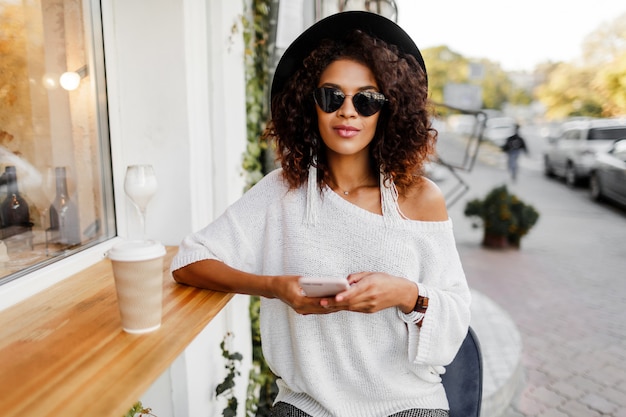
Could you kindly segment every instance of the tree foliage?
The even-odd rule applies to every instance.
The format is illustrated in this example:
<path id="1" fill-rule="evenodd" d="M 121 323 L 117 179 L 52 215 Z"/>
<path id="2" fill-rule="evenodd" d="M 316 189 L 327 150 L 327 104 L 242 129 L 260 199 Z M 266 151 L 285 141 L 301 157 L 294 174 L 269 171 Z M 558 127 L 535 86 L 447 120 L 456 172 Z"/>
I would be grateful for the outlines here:
<path id="1" fill-rule="evenodd" d="M 545 82 L 536 89 L 537 98 L 546 106 L 548 118 L 562 118 L 574 116 L 609 117 L 626 115 L 626 13 L 617 18 L 611 23 L 600 27 L 586 38 L 582 50 L 582 57 L 580 61 L 543 67 Z"/>
<path id="2" fill-rule="evenodd" d="M 546 117 L 554 119 L 561 119 L 574 116 L 585 116 L 598 117 L 602 115 L 602 97 L 590 87 L 595 74 L 594 70 L 589 70 L 566 63 L 561 63 L 549 69 L 545 82 L 536 89 L 537 98 L 546 106 Z"/>
<path id="3" fill-rule="evenodd" d="M 444 88 L 447 83 L 464 83 L 468 81 L 469 77 L 469 73 L 468 68 L 469 64 L 468 60 L 461 55 L 451 50 L 446 46 L 437 46 L 439 47 L 426 48 L 422 51 L 423 57 L 427 67 L 430 95 L 431 100 L 440 103 L 444 102 L 443 92 Z"/>
<path id="4" fill-rule="evenodd" d="M 447 84 L 465 84 L 478 85 L 482 91 L 482 108 L 500 109 L 502 105 L 508 102 L 515 104 L 529 104 L 532 100 L 530 92 L 516 86 L 507 73 L 498 64 L 485 59 L 477 61 L 469 59 L 445 46 L 438 46 L 430 48 L 425 48 L 422 53 L 427 66 L 430 95 L 431 100 L 438 103 L 444 103 L 444 89 Z M 470 68 L 472 64 L 478 64 L 482 69 L 482 76 L 476 79 L 471 79 Z"/>
<path id="5" fill-rule="evenodd" d="M 603 114 L 610 116 L 626 115 L 626 51 L 625 51 L 608 65 L 602 68 L 593 81 L 593 88 L 598 94 L 604 98 L 602 105 Z"/>
<path id="6" fill-rule="evenodd" d="M 586 36 L 582 46 L 582 51 L 583 61 L 587 66 L 598 67 L 606 64 L 610 64 L 621 57 L 626 50 L 626 12 L 611 22 L 602 25 L 593 32 Z"/>
<path id="7" fill-rule="evenodd" d="M 530 93 L 515 85 L 509 74 L 502 69 L 499 64 L 486 60 L 480 60 L 484 70 L 484 76 L 481 82 L 483 93 L 483 107 L 490 109 L 501 109 L 504 103 L 519 104 L 528 104 L 531 100 Z"/>

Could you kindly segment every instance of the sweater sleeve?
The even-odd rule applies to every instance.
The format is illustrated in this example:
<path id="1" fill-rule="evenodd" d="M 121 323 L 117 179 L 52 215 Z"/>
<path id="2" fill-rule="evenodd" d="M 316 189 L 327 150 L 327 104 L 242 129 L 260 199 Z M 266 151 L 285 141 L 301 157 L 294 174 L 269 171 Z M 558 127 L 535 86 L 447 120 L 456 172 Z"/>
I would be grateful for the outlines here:
<path id="1" fill-rule="evenodd" d="M 429 298 L 429 305 L 419 328 L 411 319 L 411 314 L 405 314 L 398 310 L 400 316 L 407 324 L 409 332 L 409 344 L 408 349 L 409 359 L 417 364 L 425 364 L 445 366 L 452 362 L 467 333 L 470 321 L 470 308 L 471 296 L 451 229 L 443 235 L 438 235 L 430 239 L 431 245 L 428 249 L 426 265 L 422 268 L 420 280 L 418 284 L 420 293 Z"/>
<path id="2" fill-rule="evenodd" d="M 282 196 L 281 191 L 286 192 L 286 188 L 283 184 L 278 169 L 269 174 L 247 192 L 237 201 L 227 208 L 225 212 L 207 226 L 183 239 L 170 267 L 172 272 L 192 263 L 209 259 L 216 259 L 234 268 L 253 273 L 259 269 L 262 247 L 263 235 L 268 215 L 271 211 L 272 201 L 276 201 Z"/>

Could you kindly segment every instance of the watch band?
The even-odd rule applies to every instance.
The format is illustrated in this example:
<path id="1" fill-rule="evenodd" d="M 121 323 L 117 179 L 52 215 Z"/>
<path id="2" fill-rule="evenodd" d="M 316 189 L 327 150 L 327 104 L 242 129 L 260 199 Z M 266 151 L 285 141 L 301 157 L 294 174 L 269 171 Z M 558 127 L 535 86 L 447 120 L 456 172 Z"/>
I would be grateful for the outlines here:
<path id="1" fill-rule="evenodd" d="M 429 301 L 428 297 L 423 297 L 425 296 L 418 295 L 415 306 L 414 305 L 413 311 L 420 313 L 426 313 L 426 311 L 428 307 L 428 301 Z"/>

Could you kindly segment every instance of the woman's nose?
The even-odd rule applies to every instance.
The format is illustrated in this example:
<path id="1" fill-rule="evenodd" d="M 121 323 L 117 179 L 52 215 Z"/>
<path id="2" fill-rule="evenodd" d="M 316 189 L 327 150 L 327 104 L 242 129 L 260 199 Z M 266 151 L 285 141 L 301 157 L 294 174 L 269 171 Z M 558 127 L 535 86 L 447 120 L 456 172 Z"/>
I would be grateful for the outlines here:
<path id="1" fill-rule="evenodd" d="M 353 96 L 351 95 L 346 95 L 344 100 L 341 106 L 338 110 L 338 116 L 343 117 L 349 118 L 351 117 L 355 117 L 359 114 L 358 113 L 355 108 L 352 100 Z"/>

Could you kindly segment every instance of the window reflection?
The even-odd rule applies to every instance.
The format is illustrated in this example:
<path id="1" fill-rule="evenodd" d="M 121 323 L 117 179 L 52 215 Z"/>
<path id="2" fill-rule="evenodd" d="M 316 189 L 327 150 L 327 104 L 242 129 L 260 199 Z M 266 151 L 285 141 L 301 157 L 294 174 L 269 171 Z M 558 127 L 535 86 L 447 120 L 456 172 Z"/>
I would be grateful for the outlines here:
<path id="1" fill-rule="evenodd" d="M 0 174 L 0 284 L 114 235 L 108 138 L 106 126 L 106 106 L 103 100 L 103 66 L 99 11 L 94 1 L 95 10 L 83 10 L 90 3 L 77 0 L 48 0 L 30 1 L 0 0 Z M 96 14 L 96 19 L 86 18 Z"/>

